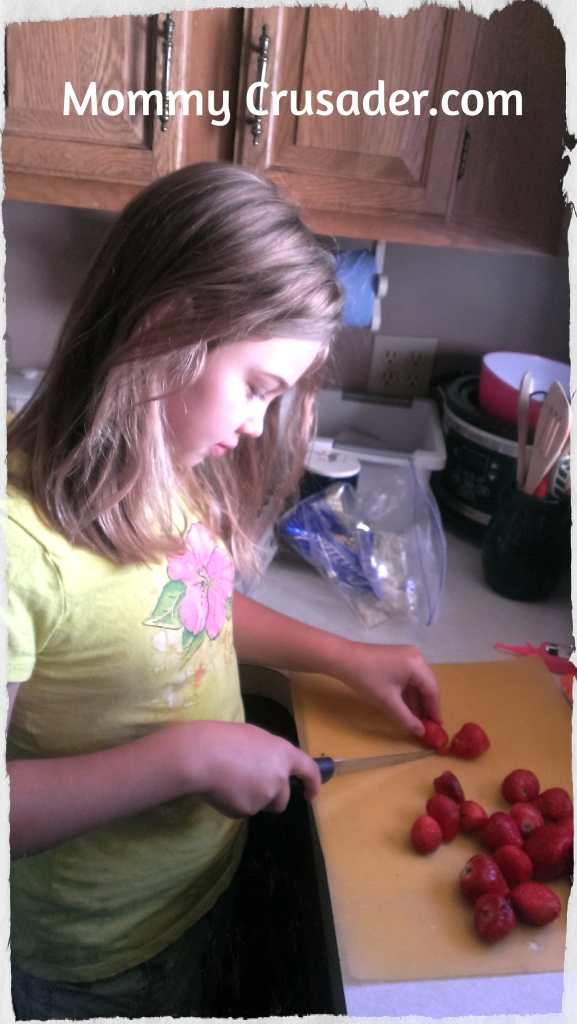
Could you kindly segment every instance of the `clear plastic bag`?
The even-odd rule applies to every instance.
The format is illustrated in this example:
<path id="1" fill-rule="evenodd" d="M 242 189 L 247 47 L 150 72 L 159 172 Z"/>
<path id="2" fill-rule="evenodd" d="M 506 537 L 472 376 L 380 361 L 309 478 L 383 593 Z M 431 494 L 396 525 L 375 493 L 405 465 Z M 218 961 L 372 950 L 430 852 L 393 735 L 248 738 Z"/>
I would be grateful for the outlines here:
<path id="1" fill-rule="evenodd" d="M 382 466 L 382 485 L 360 497 L 348 484 L 336 484 L 306 499 L 286 514 L 280 524 L 280 532 L 298 552 L 335 586 L 356 612 L 365 625 L 374 626 L 391 617 L 408 617 L 421 624 L 430 625 L 438 612 L 445 575 L 446 549 L 439 513 L 433 495 L 410 459 L 399 464 Z"/>

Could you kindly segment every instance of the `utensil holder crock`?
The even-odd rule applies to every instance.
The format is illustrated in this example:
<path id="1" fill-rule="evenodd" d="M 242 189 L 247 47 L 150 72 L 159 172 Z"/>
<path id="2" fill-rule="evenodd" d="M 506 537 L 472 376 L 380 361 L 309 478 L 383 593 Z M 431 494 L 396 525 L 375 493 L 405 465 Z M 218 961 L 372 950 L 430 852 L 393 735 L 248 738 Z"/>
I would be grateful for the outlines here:
<path id="1" fill-rule="evenodd" d="M 492 518 L 483 539 L 482 550 L 482 565 L 486 582 L 498 593 L 513 600 L 536 601 L 546 598 L 552 591 L 564 566 L 570 560 L 570 531 L 571 515 L 569 499 L 554 501 L 539 498 L 514 489 L 507 492 Z"/>

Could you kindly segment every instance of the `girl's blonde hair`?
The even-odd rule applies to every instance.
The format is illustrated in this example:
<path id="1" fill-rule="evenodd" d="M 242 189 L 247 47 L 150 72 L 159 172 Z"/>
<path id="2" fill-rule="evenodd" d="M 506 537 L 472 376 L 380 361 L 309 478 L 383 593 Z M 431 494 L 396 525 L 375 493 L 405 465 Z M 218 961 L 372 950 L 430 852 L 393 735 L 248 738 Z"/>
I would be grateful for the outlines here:
<path id="1" fill-rule="evenodd" d="M 273 518 L 296 486 L 311 428 L 313 402 L 321 364 L 340 319 L 342 298 L 332 259 L 303 225 L 295 208 L 266 180 L 236 165 L 199 163 L 182 169 L 150 185 L 125 208 L 107 237 L 67 317 L 49 367 L 34 398 L 8 427 L 8 450 L 26 454 L 9 473 L 9 479 L 28 494 L 43 518 L 72 542 L 122 563 L 151 562 L 180 548 L 183 518 L 174 514 L 193 507 L 213 531 L 230 545 L 237 567 L 247 575 L 255 565 L 255 524 L 264 507 Z M 170 461 L 162 398 L 199 378 L 208 352 L 218 345 L 273 336 L 323 341 L 323 354 L 296 385 L 289 411 L 280 418 L 279 398 L 269 405 L 261 438 L 242 436 L 236 449 L 217 459 L 208 459 L 191 470 L 181 470 Z"/>

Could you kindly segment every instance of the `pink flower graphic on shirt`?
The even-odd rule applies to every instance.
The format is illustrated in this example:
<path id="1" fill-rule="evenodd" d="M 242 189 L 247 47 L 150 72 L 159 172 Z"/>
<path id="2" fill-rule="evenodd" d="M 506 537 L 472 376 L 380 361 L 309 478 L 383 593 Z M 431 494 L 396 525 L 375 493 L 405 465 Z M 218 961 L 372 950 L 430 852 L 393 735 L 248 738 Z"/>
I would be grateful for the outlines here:
<path id="1" fill-rule="evenodd" d="M 234 575 L 234 566 L 226 551 L 217 546 L 214 538 L 206 527 L 201 524 L 194 524 L 190 528 L 186 538 L 186 544 L 179 555 L 169 558 L 167 570 L 169 581 L 164 586 L 151 617 L 145 621 L 147 625 L 181 632 L 181 645 L 189 654 L 198 647 L 207 635 L 212 641 L 219 635 L 226 617 L 233 589 Z"/>
<path id="2" fill-rule="evenodd" d="M 213 537 L 203 524 L 195 524 L 189 529 L 183 554 L 168 559 L 168 576 L 173 581 L 180 581 L 186 588 L 178 604 L 179 617 L 186 630 L 194 636 L 205 631 L 210 639 L 216 639 L 226 618 L 227 602 L 232 595 L 234 578 L 234 567 L 227 553 L 216 545 Z"/>

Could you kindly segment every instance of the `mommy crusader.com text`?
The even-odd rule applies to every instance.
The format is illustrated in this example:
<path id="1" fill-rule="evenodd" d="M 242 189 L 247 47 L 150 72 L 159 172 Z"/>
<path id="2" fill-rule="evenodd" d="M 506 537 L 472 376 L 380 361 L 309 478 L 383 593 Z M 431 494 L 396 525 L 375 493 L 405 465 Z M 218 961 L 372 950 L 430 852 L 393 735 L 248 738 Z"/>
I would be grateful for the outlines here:
<path id="1" fill-rule="evenodd" d="M 358 116 L 362 113 L 371 116 L 391 114 L 395 116 L 435 116 L 440 113 L 449 116 L 457 116 L 462 113 L 474 117 L 484 110 L 490 115 L 522 114 L 522 95 L 517 89 L 507 92 L 503 90 L 488 91 L 468 90 L 462 93 L 456 90 L 448 90 L 440 97 L 440 110 L 428 104 L 429 90 L 418 91 L 394 90 L 387 95 L 384 80 L 378 80 L 377 87 L 363 94 L 353 90 L 344 90 L 336 94 L 331 90 L 321 90 L 314 95 L 307 89 L 302 96 L 295 90 L 272 90 L 267 95 L 268 83 L 256 82 L 247 90 L 246 103 L 248 111 L 255 116 L 278 116 L 287 105 L 294 116 Z M 147 116 L 155 104 L 158 117 L 165 112 L 164 98 L 159 90 L 122 92 L 112 89 L 103 93 L 99 100 L 94 80 L 81 98 L 77 96 L 71 83 L 65 81 L 63 115 L 69 115 L 72 108 L 79 114 L 97 115 L 99 111 L 109 116 L 118 116 L 126 110 L 130 116 L 142 111 Z M 229 91 L 223 90 L 218 107 L 214 91 L 208 90 L 205 101 L 202 91 L 179 91 L 167 93 L 167 112 L 171 117 L 176 113 L 178 102 L 184 115 L 194 112 L 198 116 L 210 115 L 212 125 L 224 126 L 230 122 Z"/>

